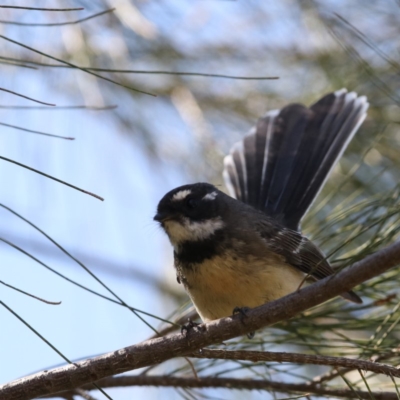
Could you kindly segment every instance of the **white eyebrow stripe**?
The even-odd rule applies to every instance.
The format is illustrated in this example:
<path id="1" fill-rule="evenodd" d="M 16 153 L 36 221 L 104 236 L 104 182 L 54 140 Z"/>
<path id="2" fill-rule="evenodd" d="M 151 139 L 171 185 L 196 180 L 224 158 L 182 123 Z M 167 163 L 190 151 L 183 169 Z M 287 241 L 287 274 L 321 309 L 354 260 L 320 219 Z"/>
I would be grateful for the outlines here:
<path id="1" fill-rule="evenodd" d="M 189 195 L 191 194 L 191 190 L 187 189 L 186 190 L 182 190 L 174 194 L 171 200 L 174 201 L 180 201 L 184 199 Z"/>
<path id="2" fill-rule="evenodd" d="M 218 193 L 215 191 L 212 192 L 207 194 L 201 199 L 204 200 L 214 200 L 217 196 Z"/>

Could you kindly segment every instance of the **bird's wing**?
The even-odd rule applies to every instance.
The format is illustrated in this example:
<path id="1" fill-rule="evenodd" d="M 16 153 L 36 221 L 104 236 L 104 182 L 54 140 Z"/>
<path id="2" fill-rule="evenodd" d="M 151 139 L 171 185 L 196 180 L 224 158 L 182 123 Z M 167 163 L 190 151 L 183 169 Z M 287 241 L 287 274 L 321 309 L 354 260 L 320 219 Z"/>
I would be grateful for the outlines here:
<path id="1" fill-rule="evenodd" d="M 254 226 L 264 240 L 270 250 L 278 254 L 283 257 L 286 263 L 298 269 L 317 280 L 322 279 L 333 274 L 334 271 L 327 260 L 325 256 L 319 249 L 319 248 L 304 236 L 298 232 L 285 227 L 282 227 L 271 221 L 267 221 L 261 218 Z M 362 303 L 362 300 L 353 291 L 341 294 L 343 297 L 356 303 Z"/>
<path id="2" fill-rule="evenodd" d="M 235 144 L 224 160 L 224 178 L 229 191 L 232 196 L 272 216 L 285 226 L 298 231 L 300 222 L 323 186 L 330 172 L 365 118 L 369 103 L 365 96 L 357 97 L 356 93 L 343 89 L 325 96 L 309 108 L 299 104 L 291 104 L 281 110 L 270 111 L 264 116 L 243 140 Z"/>

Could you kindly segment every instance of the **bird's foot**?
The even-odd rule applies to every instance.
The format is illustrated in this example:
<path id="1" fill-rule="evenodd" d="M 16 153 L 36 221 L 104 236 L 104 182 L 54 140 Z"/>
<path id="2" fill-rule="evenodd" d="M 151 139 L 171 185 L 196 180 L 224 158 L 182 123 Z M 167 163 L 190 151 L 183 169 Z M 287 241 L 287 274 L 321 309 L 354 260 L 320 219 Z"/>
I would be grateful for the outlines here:
<path id="1" fill-rule="evenodd" d="M 188 322 L 181 327 L 181 334 L 185 336 L 186 336 L 190 333 L 189 332 L 193 330 L 197 331 L 201 331 L 205 328 L 203 328 L 201 323 L 197 323 L 191 320 L 191 318 L 188 318 Z"/>
<path id="2" fill-rule="evenodd" d="M 233 315 L 240 314 L 240 318 L 242 323 L 245 324 L 245 322 L 244 321 L 247 316 L 247 312 L 251 309 L 248 307 L 235 307 L 233 310 Z M 255 332 L 249 332 L 248 334 L 247 332 L 247 336 L 249 339 L 253 339 L 255 335 Z"/>

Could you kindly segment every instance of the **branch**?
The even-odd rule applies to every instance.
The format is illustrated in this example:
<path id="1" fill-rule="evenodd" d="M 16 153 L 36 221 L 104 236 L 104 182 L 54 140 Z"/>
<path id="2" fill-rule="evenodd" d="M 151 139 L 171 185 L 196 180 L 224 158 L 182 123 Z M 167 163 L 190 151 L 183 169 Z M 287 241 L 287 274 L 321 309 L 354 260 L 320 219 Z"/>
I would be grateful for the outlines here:
<path id="1" fill-rule="evenodd" d="M 232 360 L 242 360 L 256 362 L 287 362 L 299 364 L 306 364 L 342 367 L 370 371 L 379 374 L 391 375 L 400 379 L 400 369 L 387 365 L 364 360 L 341 357 L 301 354 L 296 353 L 276 352 L 248 351 L 238 350 L 240 351 L 232 351 L 212 349 L 202 349 L 194 353 L 190 354 L 190 357 Z"/>
<path id="2" fill-rule="evenodd" d="M 193 330 L 186 335 L 178 334 L 153 339 L 106 354 L 70 365 L 40 372 L 0 386 L 0 397 L 4 400 L 26 400 L 43 395 L 72 389 L 88 383 L 97 381 L 105 377 L 163 362 L 169 359 L 190 354 L 197 350 L 262 328 L 293 317 L 299 313 L 324 302 L 342 293 L 350 290 L 355 286 L 386 271 L 400 263 L 400 242 L 397 242 L 356 263 L 351 267 L 282 298 L 268 303 L 248 311 L 244 324 L 240 315 L 223 318 L 202 325 L 203 329 Z"/>
<path id="3" fill-rule="evenodd" d="M 324 382 L 330 381 L 337 377 L 348 373 L 352 371 L 358 367 L 353 368 L 349 367 L 350 368 L 337 369 L 335 368 L 327 372 L 313 378 L 309 383 L 311 385 L 319 385 Z M 377 356 L 371 357 L 371 359 L 374 364 L 380 361 L 388 359 L 395 357 L 400 353 L 400 349 L 396 348 L 385 354 L 381 354 Z"/>
<path id="4" fill-rule="evenodd" d="M 103 388 L 118 387 L 146 386 L 180 387 L 191 388 L 221 388 L 243 390 L 271 390 L 283 393 L 294 393 L 311 394 L 314 396 L 331 396 L 348 399 L 356 398 L 359 399 L 371 399 L 371 393 L 367 391 L 363 391 L 340 389 L 314 388 L 310 387 L 307 383 L 301 383 L 297 384 L 264 380 L 225 378 L 218 378 L 210 376 L 205 376 L 197 379 L 191 378 L 168 376 L 154 376 L 139 375 L 135 376 L 129 376 L 113 377 L 100 380 L 96 383 Z M 397 394 L 393 392 L 372 392 L 373 399 L 378 400 L 398 400 Z M 84 386 L 84 390 L 94 390 L 93 386 Z"/>

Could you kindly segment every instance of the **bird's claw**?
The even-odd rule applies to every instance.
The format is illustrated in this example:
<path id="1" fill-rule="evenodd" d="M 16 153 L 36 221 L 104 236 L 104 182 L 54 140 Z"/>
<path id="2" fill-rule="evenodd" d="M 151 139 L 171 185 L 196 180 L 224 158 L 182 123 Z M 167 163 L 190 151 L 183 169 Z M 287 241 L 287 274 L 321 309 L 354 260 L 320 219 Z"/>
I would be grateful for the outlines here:
<path id="1" fill-rule="evenodd" d="M 181 334 L 185 336 L 187 336 L 190 331 L 193 330 L 199 331 L 203 330 L 201 324 L 193 321 L 189 318 L 188 317 L 188 322 L 181 327 Z"/>
<path id="2" fill-rule="evenodd" d="M 244 324 L 244 320 L 247 316 L 247 312 L 251 309 L 248 307 L 235 307 L 233 310 L 233 315 L 240 314 L 240 318 L 242 323 Z M 248 334 L 247 332 L 247 336 L 249 339 L 253 339 L 255 335 L 255 332 L 249 332 Z"/>

